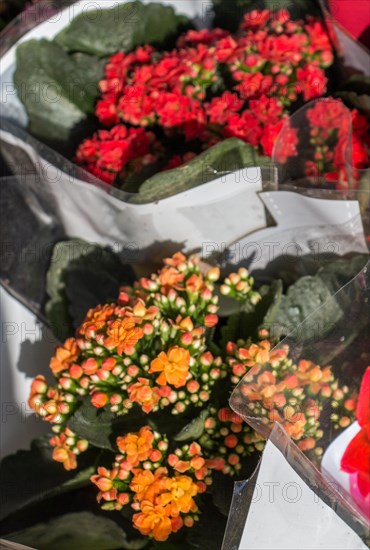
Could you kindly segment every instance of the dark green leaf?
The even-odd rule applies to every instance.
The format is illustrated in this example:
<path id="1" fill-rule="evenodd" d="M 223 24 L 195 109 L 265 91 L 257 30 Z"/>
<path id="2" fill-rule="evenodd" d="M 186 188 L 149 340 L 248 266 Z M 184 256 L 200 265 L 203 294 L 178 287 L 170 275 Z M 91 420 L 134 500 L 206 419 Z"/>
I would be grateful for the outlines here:
<path id="1" fill-rule="evenodd" d="M 131 268 L 122 264 L 118 256 L 108 248 L 90 244 L 81 240 L 75 239 L 58 243 L 53 250 L 53 255 L 49 271 L 47 275 L 47 292 L 50 298 L 45 308 L 47 315 L 56 334 L 62 340 L 73 334 L 75 329 L 80 325 L 89 309 L 103 303 L 116 300 L 121 285 L 131 283 L 135 277 Z"/>
<path id="2" fill-rule="evenodd" d="M 56 42 L 69 51 L 74 52 L 78 51 L 103 57 L 114 53 L 118 51 L 129 52 L 139 45 L 146 44 L 162 45 L 167 43 L 177 36 L 181 30 L 189 25 L 189 20 L 184 16 L 176 15 L 173 8 L 156 3 L 145 5 L 138 1 L 121 4 L 116 4 L 113 8 L 107 9 L 98 8 L 85 11 L 73 20 L 71 24 L 60 32 L 55 38 Z"/>
<path id="3" fill-rule="evenodd" d="M 280 305 L 271 322 L 265 322 L 264 326 L 271 330 L 273 339 L 277 340 L 287 335 L 303 323 L 305 319 L 315 312 L 315 316 L 312 322 L 308 321 L 300 328 L 299 337 L 302 342 L 308 341 L 313 337 L 325 337 L 333 328 L 338 323 L 344 320 L 347 308 L 351 305 L 340 302 L 340 295 L 338 297 L 333 296 L 339 289 L 357 275 L 366 262 L 365 256 L 357 256 L 350 260 L 337 260 L 320 269 L 316 275 L 302 277 L 295 283 L 289 287 L 286 295 L 282 296 Z"/>
<path id="4" fill-rule="evenodd" d="M 49 299 L 45 306 L 45 310 L 51 325 L 54 332 L 61 341 L 64 340 L 73 333 L 72 319 L 69 313 L 68 303 L 66 297 L 66 277 L 67 269 L 70 263 L 78 259 L 84 252 L 84 240 L 74 240 L 58 243 L 54 248 L 49 270 L 47 274 L 46 285 L 46 289 Z"/>
<path id="5" fill-rule="evenodd" d="M 201 437 L 204 432 L 205 428 L 204 424 L 207 417 L 209 413 L 208 409 L 206 409 L 201 412 L 199 416 L 193 420 L 180 431 L 174 438 L 175 441 L 181 442 L 191 440 L 197 440 Z"/>
<path id="6" fill-rule="evenodd" d="M 246 167 L 261 166 L 266 166 L 266 157 L 258 157 L 253 147 L 238 139 L 234 138 L 230 138 L 219 143 L 202 153 L 195 158 L 175 169 L 159 173 L 145 181 L 141 186 L 138 193 L 130 201 L 138 204 L 151 202 L 163 199 L 194 188 L 214 180 L 226 173 L 233 172 Z"/>
<path id="7" fill-rule="evenodd" d="M 81 455 L 79 469 L 67 472 L 61 464 L 52 460 L 52 449 L 47 438 L 41 438 L 34 441 L 28 451 L 19 451 L 15 454 L 4 458 L 1 463 L 1 518 L 5 517 L 19 509 L 35 501 L 41 500 L 65 492 L 70 491 L 89 483 L 90 469 L 86 466 L 93 463 L 97 452 L 92 449 Z"/>
<path id="8" fill-rule="evenodd" d="M 116 450 L 115 442 L 117 437 L 125 434 L 129 432 L 134 432 L 147 423 L 147 418 L 138 408 L 126 415 L 118 416 L 113 413 L 94 407 L 90 402 L 86 400 L 70 419 L 68 425 L 72 431 L 76 433 L 82 438 L 86 439 L 95 446 L 103 449 Z"/>
<path id="9" fill-rule="evenodd" d="M 203 502 L 200 506 L 201 510 L 200 520 L 189 530 L 188 537 L 189 542 L 201 550 L 221 550 L 223 538 L 226 526 L 227 518 L 217 510 L 217 508 L 212 504 L 211 495 L 206 495 Z"/>
<path id="10" fill-rule="evenodd" d="M 263 297 L 263 301 L 270 300 L 270 304 L 268 309 L 264 317 L 263 324 L 267 325 L 271 324 L 274 320 L 279 310 L 281 303 L 283 295 L 283 282 L 279 279 L 274 281 L 270 287 L 268 293 Z"/>
<path id="11" fill-rule="evenodd" d="M 229 316 L 226 324 L 221 329 L 221 333 L 220 346 L 222 350 L 225 350 L 228 342 L 236 342 L 239 338 L 243 338 L 242 334 L 244 333 L 244 337 L 247 337 L 247 328 L 245 322 L 247 315 L 241 312 L 239 312 Z"/>
<path id="12" fill-rule="evenodd" d="M 65 515 L 52 520 L 47 523 L 41 523 L 19 532 L 7 535 L 5 539 L 27 545 L 40 550 L 117 550 L 123 549 L 128 550 L 138 550 L 142 548 L 147 544 L 147 540 L 143 539 L 130 542 L 128 541 L 124 532 L 115 522 L 110 519 L 95 515 L 89 512 L 80 512 Z"/>
<path id="13" fill-rule="evenodd" d="M 67 141 L 71 136 L 74 130 L 87 120 L 87 113 L 93 113 L 96 99 L 99 93 L 98 84 L 103 75 L 103 63 L 96 58 L 81 54 L 70 56 L 56 43 L 43 40 L 31 40 L 18 45 L 17 52 L 16 70 L 14 76 L 14 82 L 19 97 L 26 109 L 29 119 L 29 128 L 32 133 L 40 138 L 59 141 Z"/>
<path id="14" fill-rule="evenodd" d="M 334 97 L 339 97 L 348 107 L 357 109 L 363 113 L 370 118 L 370 95 L 366 94 L 358 94 L 353 91 L 342 91 L 336 93 Z"/>

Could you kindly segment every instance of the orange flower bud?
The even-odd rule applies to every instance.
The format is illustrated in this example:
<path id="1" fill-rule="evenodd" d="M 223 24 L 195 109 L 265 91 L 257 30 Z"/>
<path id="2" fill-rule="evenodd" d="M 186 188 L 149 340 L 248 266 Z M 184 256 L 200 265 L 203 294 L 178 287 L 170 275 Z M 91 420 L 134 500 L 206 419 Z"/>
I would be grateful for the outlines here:
<path id="1" fill-rule="evenodd" d="M 234 435 L 230 435 L 225 438 L 225 445 L 229 448 L 233 448 L 237 446 L 238 440 L 236 436 Z"/>
<path id="2" fill-rule="evenodd" d="M 219 320 L 217 315 L 213 314 L 207 314 L 204 320 L 204 325 L 209 328 L 211 328 L 218 324 L 218 320 Z"/>
<path id="3" fill-rule="evenodd" d="M 102 408 L 106 405 L 108 401 L 108 395 L 102 392 L 97 392 L 92 395 L 91 400 L 92 405 L 97 408 Z"/>

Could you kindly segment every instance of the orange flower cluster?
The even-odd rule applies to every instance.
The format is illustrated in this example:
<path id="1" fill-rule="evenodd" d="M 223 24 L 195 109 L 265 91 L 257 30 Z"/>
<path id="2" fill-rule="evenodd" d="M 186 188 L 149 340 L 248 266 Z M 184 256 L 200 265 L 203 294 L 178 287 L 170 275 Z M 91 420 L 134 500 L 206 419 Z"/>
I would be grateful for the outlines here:
<path id="1" fill-rule="evenodd" d="M 182 253 L 177 253 L 172 257 L 164 260 L 164 267 L 156 274 L 152 274 L 151 278 L 142 278 L 134 287 L 138 295 L 146 294 L 150 296 L 154 304 L 158 306 L 163 313 L 167 313 L 170 318 L 175 319 L 177 315 L 184 317 L 189 316 L 195 324 L 209 328 L 214 326 L 219 322 L 216 314 L 218 310 L 218 298 L 213 294 L 215 282 L 219 279 L 220 269 L 204 267 L 203 274 L 198 257 L 194 256 L 187 259 Z"/>
<path id="2" fill-rule="evenodd" d="M 263 450 L 265 444 L 265 440 L 245 423 L 242 418 L 228 407 L 225 407 L 218 410 L 214 408 L 210 408 L 210 414 L 206 419 L 204 425 L 204 432 L 199 439 L 199 443 L 205 451 L 209 458 L 208 465 L 212 464 L 215 469 L 219 469 L 224 475 L 236 476 L 242 467 L 242 459 L 248 456 L 253 452 Z"/>
<path id="3" fill-rule="evenodd" d="M 171 533 L 176 532 L 184 526 L 192 526 L 197 517 L 198 509 L 194 499 L 199 490 L 195 482 L 189 476 L 176 474 L 169 478 L 167 468 L 159 468 L 153 473 L 146 470 L 140 470 L 136 471 L 130 486 L 134 494 L 134 508 L 139 510 L 133 517 L 133 525 L 144 535 L 153 537 L 156 541 L 165 541 Z"/>
<path id="4" fill-rule="evenodd" d="M 74 412 L 77 406 L 77 398 L 73 393 L 65 392 L 62 387 L 49 387 L 44 376 L 43 375 L 39 375 L 32 381 L 30 395 L 28 402 L 29 406 L 41 417 L 47 421 L 57 425 L 63 424 Z"/>
<path id="5" fill-rule="evenodd" d="M 133 509 L 133 525 L 144 535 L 162 542 L 185 526 L 191 527 L 199 517 L 197 497 L 208 490 L 216 471 L 235 477 L 242 469 L 244 459 L 265 446 L 264 439 L 237 414 L 222 403 L 219 389 L 228 391 L 238 383 L 238 395 L 244 411 L 268 429 L 276 421 L 280 422 L 302 451 L 320 453 L 317 443 L 322 436 L 319 417 L 326 401 L 330 399 L 334 427 L 346 427 L 354 413 L 356 397 L 345 387 L 340 389 L 329 367 L 322 368 L 310 361 L 302 360 L 295 364 L 289 356 L 288 346 L 272 350 L 266 329 L 259 332 L 259 343 L 229 342 L 224 357 L 211 353 L 207 343 L 218 320 L 214 284 L 220 274 L 218 269 L 207 269 L 194 257 L 187 260 L 182 254 L 175 254 L 158 273 L 140 280 L 134 287 L 121 289 L 117 302 L 97 307 L 89 311 L 76 336 L 57 349 L 50 366 L 57 385 L 49 387 L 44 376 L 37 376 L 32 384 L 29 403 L 39 416 L 52 423 L 55 435 L 50 440 L 54 458 L 68 470 L 76 468 L 78 455 L 87 449 L 89 442 L 78 436 L 78 417 L 74 417 L 74 434 L 68 426 L 71 416 L 84 401 L 89 400 L 96 409 L 108 409 L 117 415 L 127 415 L 127 427 L 131 420 L 129 414 L 132 410 L 142 426 L 138 432 L 123 433 L 116 440 L 116 456 L 111 468 L 100 466 L 90 480 L 99 488 L 97 498 L 103 509 L 120 511 L 127 505 Z M 244 268 L 230 275 L 221 287 L 221 293 L 242 303 L 256 304 L 261 296 L 253 290 L 253 280 Z M 181 430 L 169 428 L 166 433 L 158 433 L 164 417 L 162 410 L 178 417 Z M 159 426 L 156 432 L 148 425 Z"/>
<path id="6" fill-rule="evenodd" d="M 196 258 L 187 259 L 181 254 L 175 254 L 173 258 L 166 259 L 164 267 L 149 279 L 142 279 L 132 288 L 122 288 L 117 302 L 100 306 L 90 310 L 74 338 L 70 338 L 58 348 L 50 364 L 51 371 L 57 380 L 57 385 L 49 388 L 42 377 L 37 377 L 31 389 L 30 406 L 46 420 L 55 423 L 65 423 L 80 401 L 87 395 L 96 408 L 109 407 L 115 414 L 126 414 L 137 405 L 146 415 L 169 406 L 172 414 L 181 414 L 191 406 L 201 406 L 210 399 L 211 391 L 217 380 L 226 376 L 226 368 L 220 357 L 214 357 L 206 348 L 207 329 L 217 323 L 217 296 L 213 295 L 214 283 L 219 275 L 219 269 L 211 268 L 202 273 L 200 263 Z"/>
<path id="7" fill-rule="evenodd" d="M 88 441 L 85 439 L 81 439 L 68 428 L 63 428 L 60 426 L 54 426 L 53 431 L 57 434 L 50 439 L 50 444 L 53 448 L 53 459 L 58 462 L 61 462 L 66 470 L 71 470 L 76 468 L 77 466 L 76 456 L 82 452 L 86 451 L 89 445 Z"/>
<path id="8" fill-rule="evenodd" d="M 100 467 L 90 480 L 99 488 L 97 499 L 104 502 L 103 509 L 120 510 L 129 503 L 136 512 L 133 517 L 133 524 L 142 534 L 153 538 L 158 541 L 165 541 L 171 533 L 176 532 L 184 526 L 191 527 L 198 518 L 198 508 L 194 499 L 200 493 L 206 491 L 206 484 L 202 481 L 210 472 L 210 468 L 217 465 L 202 459 L 200 446 L 194 442 L 186 447 L 189 455 L 189 468 L 185 461 L 180 461 L 178 456 L 185 453 L 179 449 L 167 456 L 168 440 L 157 433 L 152 431 L 149 426 L 143 426 L 138 433 L 129 433 L 117 439 L 117 446 L 120 452 L 111 470 Z"/>
<path id="9" fill-rule="evenodd" d="M 247 301 L 254 305 L 260 301 L 261 295 L 253 289 L 254 281 L 246 268 L 240 268 L 237 273 L 231 273 L 224 281 L 220 289 L 222 294 L 243 303 Z"/>
<path id="10" fill-rule="evenodd" d="M 296 365 L 289 357 L 289 349 L 287 345 L 277 349 L 271 350 L 271 342 L 264 340 L 258 344 L 243 348 L 230 343 L 227 349 L 231 356 L 227 359 L 233 371 L 232 383 L 240 383 L 236 391 L 245 415 L 255 418 L 267 426 L 271 426 L 275 422 L 279 422 L 288 434 L 296 441 L 299 448 L 306 452 L 314 450 L 314 455 L 318 456 L 322 455 L 322 449 L 316 445 L 324 433 L 320 428 L 320 415 L 325 403 L 330 400 L 332 408 L 338 407 L 340 401 L 348 391 L 348 387 L 340 390 L 329 365 L 323 368 L 310 361 L 300 360 Z M 345 402 L 347 407 L 351 407 L 351 400 Z"/>

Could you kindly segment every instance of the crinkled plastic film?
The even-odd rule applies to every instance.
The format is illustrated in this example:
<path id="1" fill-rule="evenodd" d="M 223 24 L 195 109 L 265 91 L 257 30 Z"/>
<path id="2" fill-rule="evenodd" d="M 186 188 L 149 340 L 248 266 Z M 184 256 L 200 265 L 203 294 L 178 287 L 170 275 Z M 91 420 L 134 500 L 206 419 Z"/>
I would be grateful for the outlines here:
<path id="1" fill-rule="evenodd" d="M 368 527 L 361 517 L 359 517 L 356 510 L 335 484 L 325 478 L 292 441 L 280 424 L 276 423 L 270 433 L 269 440 L 282 454 L 281 460 L 286 461 L 308 488 L 312 490 L 315 495 L 315 501 L 321 501 L 334 511 L 336 515 L 348 525 L 366 545 L 369 541 L 369 532 Z M 248 480 L 235 483 L 232 503 L 231 504 L 228 522 L 221 550 L 244 550 L 241 544 L 248 517 L 252 510 L 258 496 L 257 486 L 269 485 L 269 483 L 260 479 L 261 467 L 264 457 L 263 454 L 260 463 L 253 474 Z M 293 514 L 284 516 L 286 535 L 289 539 L 289 527 L 301 530 L 302 544 L 301 548 L 316 548 L 315 542 L 321 541 L 321 545 L 316 547 L 324 548 L 323 542 L 332 529 L 337 529 L 334 524 L 314 522 L 310 524 L 310 532 L 307 532 L 307 518 L 303 518 L 294 514 L 294 504 L 293 505 Z M 273 530 L 273 523 L 271 518 L 266 518 L 266 530 Z M 262 548 L 261 543 L 266 535 L 261 535 L 258 546 L 254 546 L 255 539 L 248 548 Z M 272 548 L 284 548 L 284 541 L 277 540 Z M 283 484 L 288 481 L 283 474 L 279 481 Z M 279 506 L 279 499 L 274 499 L 273 507 Z M 342 539 L 343 548 L 349 548 Z M 274 485 L 278 486 L 280 482 L 275 481 Z"/>
<path id="2" fill-rule="evenodd" d="M 149 261 L 174 252 L 179 249 L 190 251 L 199 250 L 203 242 L 212 241 L 229 244 L 238 237 L 266 226 L 266 211 L 258 196 L 264 185 L 268 189 L 277 188 L 274 168 L 270 165 L 261 168 L 251 167 L 244 168 L 236 167 L 236 171 L 219 172 L 215 170 L 209 179 L 210 166 L 206 167 L 208 172 L 207 181 L 192 189 L 156 202 L 136 205 L 130 202 L 133 195 L 108 186 L 77 167 L 52 150 L 32 138 L 9 121 L 3 120 L 0 135 L 3 153 L 11 172 L 15 172 L 22 182 L 30 174 L 38 179 L 38 188 L 34 190 L 41 195 L 45 192 L 53 196 L 58 206 L 59 220 L 68 236 L 77 236 L 88 241 L 106 245 L 129 244 L 138 251 L 138 261 Z M 250 216 L 244 215 L 247 204 L 250 209 Z"/>
<path id="3" fill-rule="evenodd" d="M 279 168 L 279 180 L 280 184 L 293 182 L 297 185 L 314 188 L 321 187 L 328 187 L 332 189 L 338 178 L 346 179 L 348 188 L 354 187 L 354 173 L 352 155 L 352 123 L 351 112 L 337 99 L 330 97 L 308 102 L 292 115 L 283 127 L 275 144 L 272 157 Z M 287 143 L 294 143 L 295 153 L 286 158 Z M 328 174 L 332 174 L 328 180 Z"/>
<path id="4" fill-rule="evenodd" d="M 224 536 L 222 550 L 239 550 L 239 546 L 250 507 L 253 501 L 253 496 L 259 472 L 259 466 L 257 466 L 251 477 L 248 480 L 235 482 L 228 520 Z"/>
<path id="5" fill-rule="evenodd" d="M 370 364 L 369 341 L 370 320 L 369 316 L 370 284 L 368 256 L 363 256 L 363 266 L 359 273 L 342 288 L 336 292 L 320 307 L 295 328 L 287 327 L 288 336 L 279 343 L 275 350 L 289 349 L 288 358 L 299 366 L 303 360 L 324 367 L 330 365 L 332 373 L 339 382 L 340 387 L 347 386 L 352 390 L 359 390 L 362 378 L 366 369 Z M 336 449 L 333 456 L 333 446 L 337 446 L 346 429 L 352 429 L 351 426 L 338 426 L 338 419 L 334 418 L 336 410 L 332 404 L 332 394 L 325 399 L 320 411 L 315 410 L 315 419 L 319 420 L 322 436 L 314 448 L 304 451 L 305 458 L 300 461 L 313 480 L 313 473 L 317 479 L 317 486 L 326 493 L 327 480 L 331 481 L 349 510 L 351 521 L 369 527 L 369 517 L 353 498 L 347 482 L 342 481 L 342 474 L 337 457 L 338 452 L 343 454 L 345 446 L 341 451 Z M 296 403 L 292 408 L 288 402 L 282 410 L 275 407 L 274 398 L 266 399 L 259 395 L 261 376 L 272 376 L 272 365 L 260 363 L 253 366 L 233 392 L 230 401 L 231 408 L 242 416 L 253 428 L 268 439 L 276 422 L 282 422 L 290 431 L 292 439 L 288 438 L 284 443 L 292 456 L 303 457 L 303 453 L 297 446 L 300 436 L 294 437 L 296 423 L 301 419 L 300 405 Z M 285 374 L 275 369 L 273 379 L 274 387 L 285 379 Z M 315 408 L 315 397 L 305 385 L 301 386 L 305 398 L 312 399 Z M 336 322 L 330 324 L 328 320 L 333 319 L 333 311 Z M 273 324 L 269 327 L 271 335 L 274 331 Z M 321 475 L 316 468 L 322 471 Z"/>

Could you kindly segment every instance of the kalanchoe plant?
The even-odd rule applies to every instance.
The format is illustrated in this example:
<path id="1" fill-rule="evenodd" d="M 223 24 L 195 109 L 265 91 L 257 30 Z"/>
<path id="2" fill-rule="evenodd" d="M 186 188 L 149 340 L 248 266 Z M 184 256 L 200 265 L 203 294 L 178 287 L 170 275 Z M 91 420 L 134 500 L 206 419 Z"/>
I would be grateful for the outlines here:
<path id="1" fill-rule="evenodd" d="M 232 388 L 242 380 L 241 396 L 249 402 L 250 410 L 266 424 L 279 420 L 302 450 L 320 453 L 320 414 L 325 400 L 330 399 L 338 414 L 349 404 L 343 399 L 349 388 L 340 389 L 329 367 L 324 368 L 302 359 L 297 365 L 290 359 L 288 347 L 273 350 L 267 330 L 260 330 L 258 342 L 245 341 L 229 342 L 225 349 L 220 349 L 214 336 L 218 318 L 218 297 L 214 286 L 220 275 L 219 269 L 206 267 L 195 257 L 188 258 L 178 253 L 164 261 L 164 266 L 159 272 L 121 289 L 117 302 L 103 305 L 89 311 L 76 335 L 57 350 L 49 365 L 57 383 L 50 387 L 43 376 L 37 376 L 32 385 L 29 403 L 36 413 L 52 424 L 54 433 L 50 441 L 54 459 L 68 470 L 76 469 L 79 455 L 97 443 L 90 429 L 104 430 L 97 415 L 88 432 L 75 419 L 87 406 L 108 417 L 113 425 L 119 419 L 119 432 L 102 445 L 109 452 L 90 479 L 98 489 L 97 499 L 105 510 L 124 511 L 133 508 L 132 523 L 141 534 L 162 542 L 182 528 L 189 528 L 202 519 L 202 495 L 211 491 L 216 475 L 238 478 L 252 453 L 263 450 L 265 440 L 228 407 L 228 397 Z M 259 303 L 261 296 L 253 287 L 253 279 L 243 267 L 239 272 L 229 275 L 219 288 L 223 294 L 239 302 L 243 311 Z"/>
<path id="2" fill-rule="evenodd" d="M 129 53 L 118 52 L 109 59 L 105 69 L 105 77 L 100 83 L 101 99 L 97 102 L 96 115 L 104 128 L 82 143 L 77 151 L 76 158 L 79 163 L 108 183 L 123 187 L 126 178 L 152 164 L 157 171 L 177 167 L 225 138 L 236 137 L 251 145 L 258 153 L 271 157 L 275 141 L 283 125 L 287 123 L 289 110 L 298 101 L 305 101 L 322 96 L 328 90 L 325 70 L 334 60 L 329 39 L 322 24 L 318 19 L 310 18 L 306 21 L 292 21 L 286 9 L 276 12 L 266 9 L 246 14 L 236 35 L 217 27 L 211 30 L 190 31 L 179 36 L 176 48 L 171 51 L 160 52 L 148 45 L 141 46 Z M 297 134 L 293 128 L 289 133 L 286 126 L 284 144 L 279 150 L 279 162 L 283 162 L 289 157 L 296 154 Z M 174 151 L 175 139 L 178 151 Z"/>

